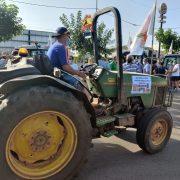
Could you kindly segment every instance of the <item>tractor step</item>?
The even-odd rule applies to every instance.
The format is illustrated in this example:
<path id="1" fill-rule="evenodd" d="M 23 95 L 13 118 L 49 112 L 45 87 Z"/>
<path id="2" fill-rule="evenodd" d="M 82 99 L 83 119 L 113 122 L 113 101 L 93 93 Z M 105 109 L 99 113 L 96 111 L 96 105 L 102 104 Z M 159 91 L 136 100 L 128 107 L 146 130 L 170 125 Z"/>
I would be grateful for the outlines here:
<path id="1" fill-rule="evenodd" d="M 118 125 L 121 126 L 133 126 L 135 123 L 135 115 L 127 113 L 123 114 L 116 114 L 113 116 L 103 116 L 99 117 L 96 119 L 96 123 L 97 127 L 102 127 L 107 124 L 109 124 L 115 121 L 118 121 Z"/>
<path id="2" fill-rule="evenodd" d="M 106 137 L 110 137 L 114 135 L 117 135 L 118 133 L 118 131 L 114 130 L 109 130 L 111 131 L 104 132 L 103 136 Z"/>
<path id="3" fill-rule="evenodd" d="M 117 114 L 113 116 L 118 120 L 119 124 L 119 126 L 133 126 L 135 123 L 135 115 L 127 113 L 125 114 Z"/>
<path id="4" fill-rule="evenodd" d="M 96 119 L 96 123 L 97 127 L 101 127 L 107 124 L 114 122 L 116 119 L 116 117 L 112 116 L 101 116 L 103 117 L 99 117 Z"/>

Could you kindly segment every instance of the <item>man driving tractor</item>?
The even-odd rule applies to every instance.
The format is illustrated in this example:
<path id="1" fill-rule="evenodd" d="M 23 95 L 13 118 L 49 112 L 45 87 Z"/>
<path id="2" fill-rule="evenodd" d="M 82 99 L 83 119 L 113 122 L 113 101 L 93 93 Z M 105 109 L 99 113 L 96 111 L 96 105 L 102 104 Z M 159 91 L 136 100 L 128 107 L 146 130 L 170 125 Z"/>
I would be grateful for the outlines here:
<path id="1" fill-rule="evenodd" d="M 75 70 L 69 65 L 68 60 L 68 53 L 67 48 L 68 42 L 70 38 L 70 32 L 64 27 L 59 27 L 56 32 L 56 34 L 51 37 L 57 38 L 54 44 L 50 47 L 47 53 L 53 67 L 56 67 L 61 69 L 70 74 L 79 76 L 80 77 L 84 79 L 85 79 L 85 73 L 81 71 L 77 70 Z M 62 78 L 65 81 L 78 89 L 79 89 L 79 85 L 77 79 L 69 76 L 66 74 L 64 74 Z"/>

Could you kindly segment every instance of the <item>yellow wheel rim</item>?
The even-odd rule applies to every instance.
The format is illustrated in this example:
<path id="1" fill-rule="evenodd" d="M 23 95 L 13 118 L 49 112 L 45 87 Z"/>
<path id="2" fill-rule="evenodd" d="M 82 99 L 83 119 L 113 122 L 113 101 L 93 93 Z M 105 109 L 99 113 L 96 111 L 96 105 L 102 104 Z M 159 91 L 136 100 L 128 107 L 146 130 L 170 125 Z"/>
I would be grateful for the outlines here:
<path id="1" fill-rule="evenodd" d="M 7 141 L 6 148 L 6 157 L 8 164 L 15 174 L 23 178 L 30 179 L 43 179 L 51 176 L 59 172 L 65 168 L 72 158 L 75 152 L 77 145 L 77 131 L 73 123 L 68 117 L 61 113 L 53 111 L 44 111 L 42 112 L 36 113 L 21 120 L 19 124 L 15 127 L 9 136 Z"/>
<path id="2" fill-rule="evenodd" d="M 151 130 L 150 135 L 151 141 L 153 145 L 160 145 L 165 139 L 167 135 L 168 131 L 168 126 L 167 122 L 163 119 L 160 119 L 156 121 Z"/>

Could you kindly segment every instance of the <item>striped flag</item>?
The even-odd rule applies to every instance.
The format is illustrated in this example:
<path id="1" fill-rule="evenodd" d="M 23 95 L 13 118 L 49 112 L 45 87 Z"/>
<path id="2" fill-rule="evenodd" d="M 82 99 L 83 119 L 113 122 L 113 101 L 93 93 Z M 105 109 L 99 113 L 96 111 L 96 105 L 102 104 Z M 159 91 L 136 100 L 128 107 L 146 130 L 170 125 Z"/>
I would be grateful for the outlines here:
<path id="1" fill-rule="evenodd" d="M 148 35 L 148 34 L 152 34 L 154 26 L 153 24 L 155 19 L 156 4 L 156 2 L 154 6 L 153 4 L 153 7 L 149 13 L 143 24 L 140 29 L 138 33 L 135 37 L 132 44 L 131 45 L 130 50 L 130 54 L 133 55 L 142 55 L 144 48 Z"/>

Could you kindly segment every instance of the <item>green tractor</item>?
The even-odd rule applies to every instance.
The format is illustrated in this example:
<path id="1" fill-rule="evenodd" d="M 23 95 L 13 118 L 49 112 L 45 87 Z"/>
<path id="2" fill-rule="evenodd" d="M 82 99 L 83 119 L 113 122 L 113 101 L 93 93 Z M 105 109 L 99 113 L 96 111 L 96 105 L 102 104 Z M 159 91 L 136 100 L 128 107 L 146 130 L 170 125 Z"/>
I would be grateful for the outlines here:
<path id="1" fill-rule="evenodd" d="M 84 163 L 93 138 L 109 137 L 118 133 L 118 127 L 131 127 L 137 129 L 136 136 L 138 145 L 146 152 L 152 154 L 159 152 L 165 147 L 170 137 L 172 129 L 172 120 L 171 116 L 167 111 L 167 106 L 171 106 L 172 98 L 168 93 L 167 81 L 163 78 L 136 73 L 123 72 L 122 67 L 122 50 L 121 21 L 119 12 L 116 8 L 108 7 L 95 13 L 93 20 L 93 35 L 95 58 L 97 62 L 98 52 L 97 37 L 96 30 L 97 20 L 100 15 L 111 12 L 114 14 L 117 46 L 118 71 L 109 71 L 94 64 L 83 68 L 88 74 L 87 80 L 88 88 L 84 87 L 86 94 L 65 82 L 61 78 L 65 72 L 62 71 L 53 75 L 52 69 L 47 58 L 41 56 L 33 65 L 28 63 L 20 66 L 9 67 L 5 70 L 0 70 L 0 131 L 1 135 L 0 140 L 0 172 L 1 178 L 10 180 L 19 179 L 71 179 L 79 170 Z M 95 112 L 95 108 L 87 97 L 87 92 L 93 98 L 98 100 L 96 104 L 103 111 L 99 115 Z"/>

